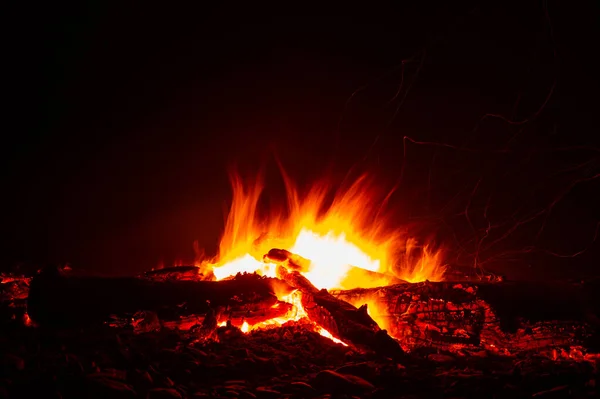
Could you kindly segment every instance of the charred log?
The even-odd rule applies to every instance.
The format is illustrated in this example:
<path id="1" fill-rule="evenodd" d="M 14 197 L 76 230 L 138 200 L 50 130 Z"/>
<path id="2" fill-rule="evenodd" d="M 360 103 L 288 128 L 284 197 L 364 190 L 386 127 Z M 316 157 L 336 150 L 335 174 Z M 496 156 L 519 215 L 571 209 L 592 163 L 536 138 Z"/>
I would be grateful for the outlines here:
<path id="1" fill-rule="evenodd" d="M 122 315 L 133 314 L 140 310 L 156 312 L 161 319 L 166 318 L 174 319 L 186 315 L 206 313 L 210 308 L 232 308 L 242 306 L 246 309 L 258 309 L 267 308 L 277 303 L 274 286 L 280 292 L 287 290 L 284 284 L 276 279 L 264 278 L 254 275 L 241 275 L 229 281 L 157 281 L 138 278 L 111 278 L 66 276 L 55 270 L 46 270 L 32 280 L 28 300 L 28 312 L 33 321 L 41 325 L 78 325 L 104 321 L 112 315 Z"/>
<path id="2" fill-rule="evenodd" d="M 276 318 L 282 318 L 291 311 L 292 305 L 288 303 L 279 301 L 273 306 L 253 310 L 237 309 L 222 312 L 219 316 L 219 322 L 226 321 L 230 322 L 233 326 L 241 326 L 245 321 L 250 325 L 258 324 Z M 198 324 L 200 324 L 206 319 L 206 315 L 191 315 L 189 316 L 183 316 L 176 320 L 167 321 L 163 323 L 164 326 L 173 329 L 181 330 L 185 331 Z"/>
<path id="3" fill-rule="evenodd" d="M 336 337 L 353 343 L 358 346 L 366 347 L 380 354 L 393 357 L 401 357 L 404 353 L 398 343 L 388 335 L 385 330 L 381 330 L 375 321 L 368 315 L 366 306 L 358 308 L 333 296 L 326 290 L 319 290 L 307 279 L 296 271 L 288 271 L 284 266 L 278 266 L 278 276 L 290 285 L 303 293 L 302 303 L 310 319 L 323 327 Z"/>
<path id="4" fill-rule="evenodd" d="M 142 276 L 149 279 L 159 281 L 180 281 L 182 280 L 195 281 L 214 280 L 212 271 L 206 271 L 199 267 L 193 266 L 179 266 L 175 267 L 171 267 L 145 272 Z"/>
<path id="5" fill-rule="evenodd" d="M 593 330 L 592 326 L 597 310 L 587 292 L 576 285 L 562 284 L 502 282 L 492 284 L 486 283 L 426 282 L 415 284 L 405 284 L 370 289 L 338 290 L 330 292 L 333 296 L 358 306 L 363 303 L 376 303 L 377 307 L 372 314 L 375 319 L 405 344 L 411 346 L 430 345 L 440 347 L 455 344 L 469 345 L 516 350 L 527 350 L 553 346 L 581 344 Z"/>
<path id="6" fill-rule="evenodd" d="M 593 299 L 588 297 L 580 284 L 561 283 L 521 282 L 503 282 L 494 284 L 477 284 L 477 296 L 488 303 L 502 319 L 506 319 L 505 329 L 514 331 L 517 327 L 515 321 L 521 318 L 531 321 L 568 320 L 585 321 Z"/>

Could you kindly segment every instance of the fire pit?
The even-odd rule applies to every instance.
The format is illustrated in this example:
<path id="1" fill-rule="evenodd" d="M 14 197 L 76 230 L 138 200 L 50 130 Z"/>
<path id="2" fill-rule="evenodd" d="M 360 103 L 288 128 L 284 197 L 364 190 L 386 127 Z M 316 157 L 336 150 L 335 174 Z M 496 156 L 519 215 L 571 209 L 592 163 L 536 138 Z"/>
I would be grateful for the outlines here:
<path id="1" fill-rule="evenodd" d="M 512 282 L 488 274 L 461 274 L 444 263 L 444 248 L 433 243 L 422 244 L 404 231 L 387 226 L 384 207 L 388 193 L 380 192 L 366 175 L 329 197 L 331 187 L 317 183 L 302 196 L 286 176 L 288 206 L 285 213 L 270 212 L 268 220 L 259 216 L 258 204 L 263 188 L 260 178 L 250 185 L 233 175 L 233 202 L 217 257 L 197 259 L 194 265 L 153 270 L 136 277 L 116 278 L 82 276 L 70 270 L 46 269 L 34 277 L 3 276 L 5 370 L 8 376 L 1 387 L 10 397 L 38 393 L 60 397 L 245 397 L 379 397 L 450 396 L 457 397 L 517 395 L 543 397 L 583 396 L 596 394 L 598 315 L 593 282 L 575 284 Z"/>

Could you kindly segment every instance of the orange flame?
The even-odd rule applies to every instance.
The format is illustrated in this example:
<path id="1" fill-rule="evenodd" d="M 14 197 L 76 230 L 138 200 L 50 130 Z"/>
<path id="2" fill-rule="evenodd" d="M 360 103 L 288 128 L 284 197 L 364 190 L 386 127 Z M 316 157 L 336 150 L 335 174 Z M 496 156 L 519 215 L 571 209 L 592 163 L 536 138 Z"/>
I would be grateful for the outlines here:
<path id="1" fill-rule="evenodd" d="M 201 262 L 205 266 L 212 266 L 215 276 L 220 279 L 242 272 L 255 272 L 275 278 L 275 267 L 262 262 L 262 258 L 272 248 L 286 249 L 309 260 L 311 265 L 303 273 L 316 287 L 330 289 L 366 288 L 390 284 L 397 278 L 411 282 L 442 280 L 445 269 L 442 263 L 441 250 L 433 250 L 427 245 L 419 247 L 416 240 L 397 229 L 390 228 L 382 212 L 386 199 L 377 202 L 379 190 L 371 179 L 363 175 L 347 188 L 338 190 L 329 206 L 327 199 L 334 189 L 329 182 L 315 183 L 303 197 L 282 169 L 287 195 L 287 212 L 271 210 L 266 218 L 260 218 L 258 210 L 258 203 L 264 188 L 264 182 L 260 176 L 247 184 L 236 174 L 232 174 L 233 200 L 223 236 L 220 243 L 218 257 L 210 262 Z M 376 273 L 349 273 L 357 268 Z"/>
<path id="2" fill-rule="evenodd" d="M 236 174 L 232 174 L 233 201 L 219 249 L 219 255 L 211 261 L 199 260 L 198 265 L 205 268 L 210 268 L 218 280 L 244 272 L 256 272 L 264 276 L 277 277 L 276 266 L 263 261 L 264 255 L 274 248 L 285 249 L 306 259 L 309 264 L 299 265 L 302 274 L 317 288 L 331 288 L 350 289 L 358 287 L 367 288 L 391 284 L 399 279 L 414 282 L 427 280 L 438 281 L 442 279 L 445 269 L 441 262 L 441 250 L 434 251 L 427 246 L 418 247 L 416 239 L 407 236 L 399 230 L 389 228 L 382 211 L 388 197 L 378 202 L 377 189 L 372 180 L 363 175 L 347 188 L 336 191 L 330 205 L 327 200 L 332 193 L 332 186 L 326 182 L 314 184 L 303 197 L 282 169 L 287 197 L 287 212 L 270 211 L 266 219 L 259 216 L 259 202 L 265 186 L 261 177 L 247 184 Z M 297 321 L 309 318 L 301 303 L 302 294 L 298 290 L 286 295 L 278 295 L 279 300 L 293 304 L 291 310 L 283 317 L 275 318 L 251 326 L 245 321 L 240 328 L 244 334 L 256 329 L 282 325 L 290 321 Z M 347 345 L 322 327 L 308 320 L 314 331 L 342 345 Z M 370 309 L 377 310 L 377 303 L 370 302 Z"/>

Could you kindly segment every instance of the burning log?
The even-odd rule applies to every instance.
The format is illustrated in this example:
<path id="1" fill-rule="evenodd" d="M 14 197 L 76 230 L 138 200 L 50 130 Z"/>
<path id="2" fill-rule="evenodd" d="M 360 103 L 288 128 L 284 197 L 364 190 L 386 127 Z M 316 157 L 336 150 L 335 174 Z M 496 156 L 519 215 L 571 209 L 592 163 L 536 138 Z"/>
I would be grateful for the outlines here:
<path id="1" fill-rule="evenodd" d="M 388 335 L 385 330 L 381 330 L 375 321 L 368 315 L 366 306 L 357 308 L 348 303 L 333 296 L 325 290 L 319 290 L 307 279 L 296 271 L 289 271 L 283 266 L 279 266 L 277 272 L 279 277 L 292 286 L 302 292 L 302 304 L 310 319 L 329 331 L 334 336 L 348 341 L 358 346 L 366 347 L 378 353 L 393 357 L 401 357 L 404 353 L 398 343 Z"/>
<path id="2" fill-rule="evenodd" d="M 293 270 L 303 272 L 309 271 L 310 265 L 310 261 L 298 255 L 284 249 L 273 248 L 264 256 L 264 260 L 285 266 L 289 270 Z"/>
<path id="3" fill-rule="evenodd" d="M 358 267 L 350 266 L 346 274 L 346 278 L 349 278 L 354 281 L 359 281 L 368 282 L 368 287 L 383 286 L 405 283 L 407 282 L 394 276 L 390 274 L 372 271 Z M 285 267 L 286 269 L 301 272 L 306 272 L 310 271 L 310 261 L 298 255 L 283 249 L 276 248 L 271 250 L 263 257 L 264 261 L 277 264 Z"/>
<path id="4" fill-rule="evenodd" d="M 104 321 L 112 315 L 121 315 L 133 314 L 138 311 L 154 311 L 162 318 L 176 319 L 183 315 L 202 314 L 213 308 L 235 308 L 236 306 L 251 310 L 266 309 L 278 302 L 274 291 L 281 292 L 290 291 L 289 287 L 277 279 L 265 278 L 254 275 L 240 275 L 229 281 L 155 281 L 138 278 L 114 278 L 66 276 L 55 270 L 46 270 L 32 280 L 28 300 L 28 312 L 33 321 L 41 325 L 76 325 Z"/>
<path id="5" fill-rule="evenodd" d="M 373 317 L 394 336 L 408 346 L 432 345 L 442 349 L 454 344 L 480 346 L 487 348 L 504 348 L 511 352 L 555 346 L 580 344 L 590 332 L 589 325 L 595 322 L 598 308 L 589 294 L 593 291 L 572 284 L 511 282 L 487 283 L 426 282 L 415 284 L 406 284 L 368 289 L 336 290 L 331 292 L 332 296 L 358 306 L 365 303 L 377 305 Z"/>
<path id="6" fill-rule="evenodd" d="M 288 303 L 279 301 L 275 305 L 252 311 L 244 310 L 233 310 L 230 312 L 221 313 L 219 321 L 228 321 L 235 326 L 242 326 L 245 321 L 250 325 L 255 325 L 276 318 L 282 318 L 291 311 L 292 305 Z M 200 323 L 204 320 L 205 316 L 192 315 L 190 316 L 183 316 L 179 319 L 163 323 L 165 327 L 184 331 L 189 329 L 195 325 Z"/>

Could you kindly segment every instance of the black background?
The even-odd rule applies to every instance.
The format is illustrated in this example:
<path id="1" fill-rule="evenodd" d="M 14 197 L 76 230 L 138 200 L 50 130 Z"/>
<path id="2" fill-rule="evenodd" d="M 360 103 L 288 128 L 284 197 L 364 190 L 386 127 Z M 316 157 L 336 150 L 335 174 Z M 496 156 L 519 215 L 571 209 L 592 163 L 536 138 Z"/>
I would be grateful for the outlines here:
<path id="1" fill-rule="evenodd" d="M 22 263 L 34 265 L 69 262 L 78 267 L 101 273 L 131 274 L 180 259 L 193 259 L 192 241 L 214 254 L 231 194 L 226 171 L 234 164 L 250 176 L 265 162 L 273 194 L 281 184 L 273 158 L 276 153 L 294 179 L 303 185 L 330 170 L 335 182 L 353 168 L 350 179 L 362 170 L 372 172 L 385 187 L 400 184 L 389 206 L 396 211 L 395 225 L 408 225 L 418 237 L 436 236 L 437 242 L 448 247 L 448 263 L 473 266 L 475 251 L 487 269 L 516 278 L 577 278 L 596 274 L 598 247 L 594 237 L 600 216 L 598 202 L 600 163 L 597 111 L 597 2 L 542 1 L 520 2 L 401 2 L 393 8 L 300 9 L 300 3 L 282 8 L 240 7 L 234 4 L 182 6 L 136 2 L 86 2 L 75 5 L 12 5 L 5 14 L 4 95 L 9 105 L 3 109 L 1 248 L 2 269 Z"/>

